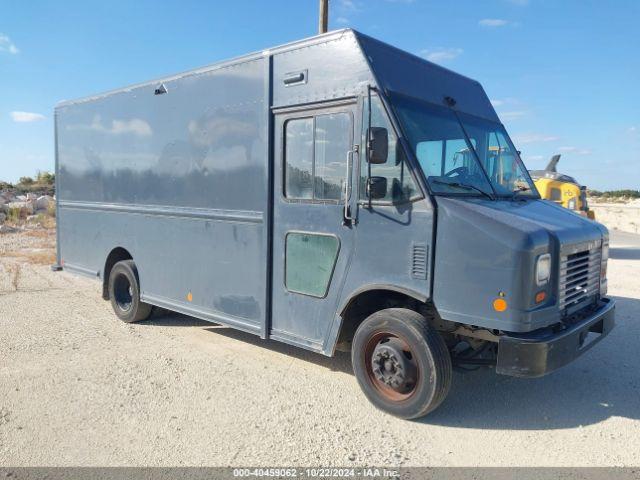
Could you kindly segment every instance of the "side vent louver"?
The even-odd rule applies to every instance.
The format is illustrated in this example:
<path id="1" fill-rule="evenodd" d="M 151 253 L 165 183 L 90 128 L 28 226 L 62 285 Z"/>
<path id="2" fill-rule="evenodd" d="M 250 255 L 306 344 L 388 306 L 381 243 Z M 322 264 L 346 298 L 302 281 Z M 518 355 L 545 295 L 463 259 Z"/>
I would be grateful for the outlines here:
<path id="1" fill-rule="evenodd" d="M 428 256 L 428 247 L 424 244 L 413 244 L 412 249 L 411 274 L 413 278 L 419 279 L 426 280 L 427 276 Z"/>

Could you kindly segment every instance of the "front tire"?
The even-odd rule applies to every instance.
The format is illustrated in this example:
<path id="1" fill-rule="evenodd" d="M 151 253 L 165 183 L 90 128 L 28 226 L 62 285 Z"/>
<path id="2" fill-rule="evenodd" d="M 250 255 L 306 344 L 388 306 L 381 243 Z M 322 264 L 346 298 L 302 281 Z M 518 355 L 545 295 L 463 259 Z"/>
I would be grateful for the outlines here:
<path id="1" fill-rule="evenodd" d="M 127 323 L 131 323 L 141 321 L 146 319 L 151 315 L 152 305 L 140 301 L 140 294 L 139 281 L 137 269 L 133 260 L 124 260 L 115 264 L 110 272 L 108 286 L 109 296 L 113 310 L 118 318 Z"/>
<path id="2" fill-rule="evenodd" d="M 362 322 L 355 333 L 352 346 L 352 362 L 355 375 L 361 388 L 369 400 L 378 408 L 393 415 L 407 419 L 422 417 L 437 408 L 445 398 L 450 388 L 452 375 L 452 366 L 450 354 L 442 337 L 431 327 L 423 316 L 411 310 L 399 308 L 391 308 L 374 313 Z"/>

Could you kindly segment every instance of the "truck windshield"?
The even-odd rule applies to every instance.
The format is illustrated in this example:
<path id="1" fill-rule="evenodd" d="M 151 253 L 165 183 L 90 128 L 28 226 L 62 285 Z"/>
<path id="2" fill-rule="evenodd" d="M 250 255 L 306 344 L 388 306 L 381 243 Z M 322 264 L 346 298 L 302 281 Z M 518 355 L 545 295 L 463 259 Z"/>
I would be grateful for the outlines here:
<path id="1" fill-rule="evenodd" d="M 408 97 L 394 95 L 391 99 L 408 140 L 434 193 L 462 195 L 494 195 L 500 197 L 526 196 L 538 198 L 538 194 L 519 156 L 502 125 Z"/>

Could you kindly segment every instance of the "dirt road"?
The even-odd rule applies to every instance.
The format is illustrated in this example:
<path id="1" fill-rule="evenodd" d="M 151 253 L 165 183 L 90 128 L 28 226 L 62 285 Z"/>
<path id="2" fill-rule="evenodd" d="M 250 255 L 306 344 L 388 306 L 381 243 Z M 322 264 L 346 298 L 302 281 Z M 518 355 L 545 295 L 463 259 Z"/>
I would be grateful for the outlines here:
<path id="1" fill-rule="evenodd" d="M 490 369 L 455 375 L 451 394 L 438 410 L 421 421 L 407 422 L 376 411 L 362 395 L 351 372 L 349 358 L 344 353 L 332 359 L 185 317 L 161 315 L 141 324 L 127 325 L 118 321 L 100 295 L 99 282 L 50 271 L 46 263 L 53 237 L 0 234 L 0 466 L 44 465 L 252 465 L 256 466 L 359 465 L 395 466 L 440 465 L 534 465 L 557 466 L 606 465 L 640 465 L 640 237 L 613 235 L 609 273 L 609 293 L 618 300 L 617 327 L 605 341 L 573 364 L 543 379 L 526 380 L 497 376 Z"/>

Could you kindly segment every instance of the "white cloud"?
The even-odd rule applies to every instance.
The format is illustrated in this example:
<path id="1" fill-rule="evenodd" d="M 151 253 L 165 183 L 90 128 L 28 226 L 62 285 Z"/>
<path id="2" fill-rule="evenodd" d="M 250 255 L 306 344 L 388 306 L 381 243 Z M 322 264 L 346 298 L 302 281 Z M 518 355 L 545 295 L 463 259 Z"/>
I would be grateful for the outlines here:
<path id="1" fill-rule="evenodd" d="M 504 120 L 515 120 L 523 117 L 527 115 L 529 113 L 528 112 L 524 110 L 520 110 L 518 111 L 507 111 L 498 113 L 499 117 Z"/>
<path id="2" fill-rule="evenodd" d="M 544 159 L 543 155 L 526 155 L 524 159 L 526 161 L 532 161 L 534 162 L 539 161 Z"/>
<path id="3" fill-rule="evenodd" d="M 501 99 L 490 99 L 491 104 L 495 107 L 504 106 L 510 105 L 510 106 L 514 107 L 520 105 L 522 105 L 523 102 L 516 98 L 512 97 L 505 97 Z"/>
<path id="4" fill-rule="evenodd" d="M 450 48 L 438 47 L 436 48 L 421 50 L 420 55 L 428 60 L 435 63 L 441 63 L 449 61 L 455 59 L 463 53 L 463 49 L 459 48 Z"/>
<path id="5" fill-rule="evenodd" d="M 503 19 L 487 18 L 485 19 L 481 19 L 478 23 L 480 26 L 485 27 L 500 27 L 508 25 L 510 22 Z"/>
<path id="6" fill-rule="evenodd" d="M 536 133 L 522 133 L 513 135 L 513 140 L 516 145 L 523 144 L 542 143 L 547 142 L 551 142 L 559 140 L 559 137 L 551 135 L 542 134 Z"/>
<path id="7" fill-rule="evenodd" d="M 628 128 L 628 132 L 632 134 L 635 134 L 640 133 L 640 128 L 639 128 L 636 126 L 632 126 Z"/>
<path id="8" fill-rule="evenodd" d="M 14 55 L 19 53 L 19 50 L 6 34 L 0 33 L 0 52 L 7 52 Z"/>
<path id="9" fill-rule="evenodd" d="M 44 115 L 37 113 L 28 112 L 20 111 L 11 111 L 10 115 L 14 122 L 20 123 L 24 123 L 33 122 L 46 119 Z"/>
<path id="10" fill-rule="evenodd" d="M 359 10 L 359 5 L 353 0 L 339 0 L 338 4 L 338 8 L 341 8 L 342 10 L 349 11 L 355 11 Z"/>
<path id="11" fill-rule="evenodd" d="M 581 155 L 590 155 L 592 152 L 588 149 L 584 149 L 573 146 L 560 146 L 558 150 L 564 153 L 571 153 Z"/>
<path id="12" fill-rule="evenodd" d="M 335 10 L 330 5 L 330 18 L 336 18 L 331 23 L 335 22 L 335 24 L 343 26 L 352 24 L 352 16 L 357 16 L 362 9 L 361 1 L 357 0 L 337 0 L 335 3 Z"/>
<path id="13" fill-rule="evenodd" d="M 152 135 L 152 130 L 149 124 L 144 120 L 135 118 L 128 120 L 124 120 L 114 119 L 111 123 L 110 127 L 103 125 L 100 115 L 96 115 L 90 125 L 69 125 L 66 129 L 73 130 L 91 130 L 99 132 L 117 135 L 126 134 L 133 134 L 141 137 L 150 136 Z"/>

